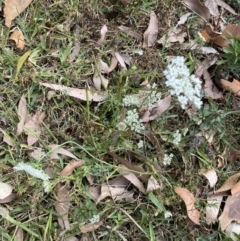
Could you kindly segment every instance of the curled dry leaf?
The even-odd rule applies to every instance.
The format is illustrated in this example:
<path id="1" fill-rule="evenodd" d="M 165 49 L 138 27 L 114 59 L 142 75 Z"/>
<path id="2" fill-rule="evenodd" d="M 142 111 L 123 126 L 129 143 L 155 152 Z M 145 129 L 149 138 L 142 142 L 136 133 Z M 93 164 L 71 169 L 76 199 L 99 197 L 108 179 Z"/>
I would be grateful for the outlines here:
<path id="1" fill-rule="evenodd" d="M 216 222 L 218 214 L 219 214 L 220 206 L 223 198 L 222 196 L 218 196 L 216 197 L 209 197 L 207 198 L 206 215 L 206 220 L 208 224 L 211 224 Z"/>
<path id="2" fill-rule="evenodd" d="M 174 191 L 181 197 L 184 202 L 186 206 L 188 216 L 194 223 L 199 224 L 200 214 L 200 213 L 196 208 L 194 204 L 195 202 L 195 198 L 192 193 L 188 190 L 184 188 L 178 187 L 174 187 Z"/>
<path id="3" fill-rule="evenodd" d="M 231 189 L 237 182 L 240 177 L 240 173 L 238 173 L 228 178 L 219 189 L 216 190 L 215 194 L 218 194 L 216 193 L 227 191 Z"/>
<path id="4" fill-rule="evenodd" d="M 221 230 L 224 231 L 232 221 L 239 221 L 240 217 L 240 193 L 237 194 L 232 196 L 230 196 L 228 197 L 225 204 L 224 209 L 220 217 L 219 216 L 220 227 L 221 225 Z"/>
<path id="5" fill-rule="evenodd" d="M 186 22 L 188 18 L 192 13 L 187 13 L 181 16 L 179 21 L 178 21 L 177 25 L 181 25 L 185 23 Z"/>
<path id="6" fill-rule="evenodd" d="M 4 199 L 9 196 L 12 192 L 13 189 L 12 186 L 6 183 L 0 182 L 0 199 Z"/>
<path id="7" fill-rule="evenodd" d="M 231 194 L 234 195 L 240 192 L 240 182 L 237 182 L 231 189 Z"/>
<path id="8" fill-rule="evenodd" d="M 97 200 L 98 203 L 100 201 L 107 197 L 112 197 L 112 199 L 116 201 L 120 200 L 124 200 L 124 198 L 127 202 L 131 202 L 134 201 L 133 196 L 134 192 L 133 191 L 129 191 L 124 188 L 117 187 L 113 187 L 106 185 L 102 185 L 101 189 L 101 193 Z"/>
<path id="9" fill-rule="evenodd" d="M 198 0 L 183 0 L 183 3 L 191 10 L 196 13 L 201 17 L 202 17 L 207 23 L 210 17 L 210 13 L 208 8 L 200 3 Z"/>
<path id="10" fill-rule="evenodd" d="M 157 181 L 153 176 L 151 176 L 148 181 L 146 192 L 147 193 L 148 193 L 161 188 L 161 187 Z"/>
<path id="11" fill-rule="evenodd" d="M 25 38 L 22 32 L 18 30 L 16 30 L 10 35 L 10 39 L 14 41 L 15 41 L 16 45 L 16 47 L 22 50 L 24 49 L 25 45 Z"/>
<path id="12" fill-rule="evenodd" d="M 62 186 L 61 184 L 57 184 L 56 188 L 55 188 L 57 193 L 55 205 L 55 209 L 59 216 L 58 218 L 58 222 L 61 228 L 63 229 L 70 230 L 70 225 L 68 219 L 68 214 L 70 206 L 70 200 L 69 202 L 70 196 L 70 190 L 68 186 Z"/>
<path id="13" fill-rule="evenodd" d="M 60 159 L 58 155 L 59 154 L 67 156 L 72 158 L 76 160 L 79 160 L 76 156 L 69 151 L 65 149 L 58 145 L 54 144 L 48 146 L 51 148 L 50 153 L 50 159 L 56 159 L 56 160 Z"/>
<path id="14" fill-rule="evenodd" d="M 23 94 L 19 102 L 18 107 L 18 114 L 20 121 L 17 126 L 17 136 L 21 134 L 23 132 L 25 121 L 26 121 L 28 112 L 27 111 L 26 99 L 24 95 Z"/>
<path id="15" fill-rule="evenodd" d="M 125 62 L 122 56 L 117 52 L 115 52 L 115 56 L 118 61 L 122 67 L 126 70 L 127 70 L 127 68 L 125 64 Z"/>
<path id="16" fill-rule="evenodd" d="M 201 171 L 200 169 L 200 174 L 204 175 L 208 180 L 211 188 L 215 186 L 217 182 L 218 179 L 216 171 L 213 169 L 202 169 Z"/>
<path id="17" fill-rule="evenodd" d="M 5 21 L 5 25 L 9 28 L 11 27 L 12 20 L 13 20 L 22 12 L 26 9 L 33 0 L 5 0 L 4 3 L 5 3 L 4 12 Z"/>
<path id="18" fill-rule="evenodd" d="M 36 112 L 36 114 L 26 123 L 25 123 L 24 127 L 24 131 L 27 136 L 27 142 L 29 146 L 31 146 L 38 141 L 39 138 L 41 133 L 41 126 L 43 119 L 44 121 L 45 116 L 45 112 Z"/>
<path id="19" fill-rule="evenodd" d="M 86 233 L 91 232 L 97 229 L 104 224 L 102 223 L 104 222 L 100 221 L 98 222 L 92 223 L 81 226 L 80 229 L 82 233 Z"/>
<path id="20" fill-rule="evenodd" d="M 101 73 L 105 73 L 108 74 L 109 72 L 109 68 L 107 64 L 108 63 L 106 63 L 100 59 L 97 62 L 97 66 L 95 66 L 95 68 L 93 78 L 93 82 L 95 87 L 99 92 L 101 89 L 101 85 L 103 85 L 105 89 L 106 88 L 108 87 L 109 80 L 104 77 Z"/>
<path id="21" fill-rule="evenodd" d="M 143 40 L 142 39 L 142 35 L 134 31 L 133 31 L 129 28 L 125 26 L 122 25 L 117 28 L 119 29 L 123 32 L 127 34 L 127 35 L 132 37 L 138 40 L 139 41 Z"/>
<path id="22" fill-rule="evenodd" d="M 151 112 L 148 110 L 147 110 L 142 118 L 143 123 L 144 122 L 148 122 L 152 120 L 154 120 L 163 114 L 169 107 L 171 103 L 171 95 L 169 95 L 162 100 L 162 101 L 155 104 L 153 110 Z"/>
<path id="23" fill-rule="evenodd" d="M 173 29 L 172 29 L 166 34 L 161 37 L 161 38 L 156 42 L 163 45 L 166 47 L 172 46 L 171 45 L 171 43 L 176 42 L 182 43 L 184 42 L 186 37 L 187 37 L 187 33 L 185 32 L 181 32 L 181 29 L 179 28 L 175 28 Z"/>
<path id="24" fill-rule="evenodd" d="M 205 2 L 205 6 L 209 9 L 211 16 L 212 14 L 215 18 L 216 17 L 220 15 L 219 13 L 218 6 L 215 0 L 207 0 Z"/>
<path id="25" fill-rule="evenodd" d="M 74 169 L 78 167 L 79 167 L 84 164 L 84 161 L 83 160 L 79 160 L 77 161 L 76 161 L 68 163 L 60 173 L 61 176 L 67 176 L 71 175 Z"/>
<path id="26" fill-rule="evenodd" d="M 239 81 L 235 79 L 231 82 L 228 81 L 224 79 L 221 79 L 220 82 L 223 89 L 228 90 L 237 95 L 238 96 L 240 96 L 240 83 Z"/>
<path id="27" fill-rule="evenodd" d="M 85 101 L 91 101 L 100 102 L 105 100 L 106 98 L 107 100 L 107 94 L 108 93 L 104 92 L 99 93 L 84 89 L 80 89 L 68 87 L 62 85 L 45 83 L 40 82 L 40 85 L 43 86 L 50 88 L 54 90 L 63 92 L 65 94 L 79 99 Z"/>
<path id="28" fill-rule="evenodd" d="M 104 42 L 106 34 L 108 30 L 106 25 L 105 25 L 101 28 L 100 33 L 100 38 L 97 42 L 98 45 L 100 45 Z"/>
<path id="29" fill-rule="evenodd" d="M 147 29 L 144 33 L 143 36 L 144 40 L 143 43 L 143 47 L 150 47 L 154 45 L 157 39 L 158 31 L 158 20 L 156 14 L 152 11 L 150 15 L 150 19 L 149 24 Z"/>
<path id="30" fill-rule="evenodd" d="M 0 203 L 4 203 L 3 204 L 11 202 L 17 198 L 17 194 L 13 193 L 10 194 L 10 195 L 3 199 L 0 199 Z"/>
<path id="31" fill-rule="evenodd" d="M 127 169 L 122 166 L 119 166 L 118 171 L 121 175 L 134 185 L 136 187 L 143 193 L 145 193 L 146 192 L 144 187 L 140 180 L 137 178 L 135 174 L 131 172 Z"/>

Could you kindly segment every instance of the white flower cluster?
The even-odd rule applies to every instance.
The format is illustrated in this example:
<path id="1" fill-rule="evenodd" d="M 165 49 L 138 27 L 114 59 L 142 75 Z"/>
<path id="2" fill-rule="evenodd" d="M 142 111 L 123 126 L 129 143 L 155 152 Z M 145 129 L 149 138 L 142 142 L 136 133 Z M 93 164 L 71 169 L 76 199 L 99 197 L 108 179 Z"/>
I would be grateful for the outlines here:
<path id="1" fill-rule="evenodd" d="M 174 59 L 173 59 L 171 64 L 167 66 L 167 69 L 163 72 L 167 80 L 166 82 L 165 82 L 167 86 L 171 88 L 171 94 L 177 96 L 178 100 L 181 105 L 182 109 L 185 109 L 186 106 L 189 102 L 193 104 L 196 108 L 200 109 L 202 105 L 201 96 L 201 83 L 200 79 L 193 75 L 190 75 L 189 69 L 187 67 L 184 62 L 185 62 L 184 57 L 178 56 Z"/>
<path id="2" fill-rule="evenodd" d="M 143 140 L 139 140 L 138 144 L 137 145 L 139 149 L 142 149 L 144 145 L 144 144 Z"/>
<path id="3" fill-rule="evenodd" d="M 143 124 L 141 119 L 140 121 L 139 115 L 136 110 L 137 109 L 135 109 L 127 111 L 127 113 L 126 117 L 124 121 L 130 128 L 132 130 L 138 133 L 143 133 L 144 129 L 145 131 L 145 126 Z"/>
<path id="4" fill-rule="evenodd" d="M 116 126 L 119 131 L 125 131 L 127 127 L 125 123 L 123 122 L 119 122 Z"/>
<path id="5" fill-rule="evenodd" d="M 170 165 L 173 157 L 173 156 L 172 152 L 170 155 L 166 154 L 164 156 L 163 163 L 166 167 L 166 165 Z"/>
<path id="6" fill-rule="evenodd" d="M 123 105 L 127 107 L 130 106 L 135 106 L 139 108 L 143 108 L 146 109 L 151 110 L 154 108 L 154 104 L 161 101 L 161 93 L 160 93 L 153 89 L 157 86 L 156 85 L 154 82 L 152 86 L 151 85 L 147 86 L 150 88 L 147 90 L 142 90 L 138 92 L 140 93 L 130 95 L 126 95 L 123 99 Z"/>
<path id="7" fill-rule="evenodd" d="M 173 139 L 172 142 L 173 144 L 178 146 L 181 141 L 182 138 L 181 133 L 180 134 L 178 129 L 173 135 Z"/>
<path id="8" fill-rule="evenodd" d="M 93 215 L 93 217 L 89 219 L 90 223 L 95 223 L 100 221 L 100 216 L 98 215 Z"/>
<path id="9" fill-rule="evenodd" d="M 32 176 L 40 179 L 43 180 L 43 185 L 45 192 L 49 192 L 51 187 L 49 180 L 51 178 L 42 170 L 37 169 L 30 165 L 23 163 L 18 163 L 15 167 L 14 165 L 14 169 L 18 171 L 24 171 L 31 175 Z"/>

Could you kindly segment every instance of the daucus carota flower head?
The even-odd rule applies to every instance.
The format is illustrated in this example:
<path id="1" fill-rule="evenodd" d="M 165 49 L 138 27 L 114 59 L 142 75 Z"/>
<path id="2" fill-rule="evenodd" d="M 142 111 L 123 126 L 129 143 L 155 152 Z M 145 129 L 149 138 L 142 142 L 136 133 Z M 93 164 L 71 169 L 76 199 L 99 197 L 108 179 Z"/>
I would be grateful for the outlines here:
<path id="1" fill-rule="evenodd" d="M 146 129 L 145 128 L 142 122 L 139 117 L 139 115 L 136 110 L 137 109 L 135 109 L 127 111 L 127 113 L 126 117 L 124 121 L 130 128 L 132 130 L 138 133 L 144 133 L 142 132 Z"/>
<path id="2" fill-rule="evenodd" d="M 173 156 L 172 152 L 171 154 L 167 155 L 169 154 L 165 154 L 163 159 L 163 163 L 166 167 L 166 165 L 170 165 L 173 157 Z"/>
<path id="3" fill-rule="evenodd" d="M 178 100 L 181 105 L 182 109 L 186 109 L 185 108 L 188 103 L 192 103 L 196 108 L 200 109 L 202 104 L 201 97 L 201 83 L 200 79 L 193 75 L 190 75 L 189 69 L 187 67 L 184 62 L 185 62 L 184 58 L 180 56 L 178 56 L 174 59 L 173 59 L 171 64 L 167 66 L 166 70 L 163 72 L 167 80 L 165 83 L 167 86 L 171 88 L 171 94 L 177 96 Z"/>

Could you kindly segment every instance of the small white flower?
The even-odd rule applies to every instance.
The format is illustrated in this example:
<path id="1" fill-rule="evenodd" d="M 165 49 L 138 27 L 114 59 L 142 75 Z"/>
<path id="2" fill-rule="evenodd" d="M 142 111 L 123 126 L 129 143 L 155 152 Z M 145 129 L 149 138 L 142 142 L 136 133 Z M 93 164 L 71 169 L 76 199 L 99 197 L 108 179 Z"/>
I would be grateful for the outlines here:
<path id="1" fill-rule="evenodd" d="M 166 219 L 170 217 L 172 217 L 172 213 L 168 211 L 165 211 L 164 216 L 165 220 Z"/>
<path id="2" fill-rule="evenodd" d="M 127 111 L 127 113 L 126 117 L 124 121 L 130 128 L 132 130 L 138 133 L 142 133 L 145 129 L 145 127 L 142 122 L 142 120 L 140 120 L 139 115 L 136 110 L 137 109 L 135 109 Z"/>
<path id="3" fill-rule="evenodd" d="M 24 171 L 31 175 L 44 181 L 47 181 L 51 178 L 42 170 L 37 169 L 30 165 L 23 163 L 18 163 L 15 167 L 14 165 L 14 169 L 18 171 Z"/>
<path id="4" fill-rule="evenodd" d="M 124 122 L 119 122 L 116 126 L 119 131 L 125 131 L 127 126 L 126 125 Z"/>
<path id="5" fill-rule="evenodd" d="M 173 135 L 173 139 L 172 142 L 173 144 L 178 146 L 181 141 L 182 138 L 181 133 L 180 134 L 178 129 Z"/>
<path id="6" fill-rule="evenodd" d="M 166 167 L 166 165 L 170 165 L 173 157 L 173 156 L 172 152 L 170 155 L 166 154 L 164 156 L 163 163 Z"/>
<path id="7" fill-rule="evenodd" d="M 139 149 L 142 149 L 144 145 L 144 142 L 141 140 L 140 139 L 137 145 Z"/>
<path id="8" fill-rule="evenodd" d="M 100 221 L 100 216 L 98 215 L 93 215 L 93 217 L 89 219 L 90 223 L 95 223 Z"/>
<path id="9" fill-rule="evenodd" d="M 173 59 L 171 64 L 167 66 L 166 70 L 162 72 L 165 76 L 167 80 L 165 84 L 172 89 L 170 91 L 172 95 L 176 95 L 180 104 L 182 109 L 185 109 L 188 103 L 192 103 L 196 108 L 200 109 L 202 105 L 201 96 L 201 83 L 200 79 L 193 75 L 190 75 L 189 69 L 187 67 L 184 63 L 184 58 L 180 56 L 178 56 L 174 59 Z"/>

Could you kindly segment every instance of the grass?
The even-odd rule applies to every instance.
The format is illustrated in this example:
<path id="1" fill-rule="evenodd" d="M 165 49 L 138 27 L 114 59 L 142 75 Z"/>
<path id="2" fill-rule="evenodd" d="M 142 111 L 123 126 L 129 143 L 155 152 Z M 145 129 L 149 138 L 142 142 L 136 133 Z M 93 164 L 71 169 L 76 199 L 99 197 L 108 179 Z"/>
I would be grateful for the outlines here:
<path id="1" fill-rule="evenodd" d="M 17 227 L 24 227 L 24 240 L 33 241 L 37 240 L 46 241 L 66 240 L 70 237 L 74 236 L 81 240 L 227 240 L 225 233 L 221 232 L 217 223 L 209 227 L 203 218 L 201 226 L 194 225 L 187 217 L 185 205 L 174 192 L 173 186 L 183 186 L 195 194 L 199 189 L 203 190 L 197 201 L 197 206 L 204 217 L 207 194 L 210 190 L 204 177 L 198 174 L 199 170 L 205 168 L 213 168 L 217 170 L 219 180 L 217 185 L 221 185 L 230 175 L 240 170 L 238 162 L 231 163 L 218 168 L 217 159 L 221 157 L 226 160 L 230 152 L 240 149 L 239 128 L 239 113 L 232 108 L 233 95 L 225 93 L 222 100 L 204 99 L 204 107 L 191 119 L 183 110 L 174 98 L 171 106 L 162 116 L 150 124 L 151 136 L 143 136 L 130 130 L 121 132 L 116 129 L 117 124 L 125 119 L 125 111 L 122 106 L 122 99 L 126 94 L 137 93 L 142 82 L 147 79 L 151 83 L 155 82 L 164 97 L 169 92 L 164 83 L 163 71 L 168 63 L 167 56 L 174 55 L 185 56 L 193 70 L 195 64 L 204 58 L 197 50 L 190 53 L 180 49 L 177 43 L 166 49 L 159 45 L 145 50 L 144 55 L 134 55 L 132 65 L 125 72 L 118 68 L 108 75 L 110 82 L 108 89 L 109 98 L 101 103 L 86 103 L 60 93 L 56 94 L 51 100 L 47 99 L 48 89 L 39 85 L 40 81 L 80 88 L 92 85 L 93 66 L 98 55 L 109 64 L 111 59 L 111 51 L 129 51 L 142 48 L 138 42 L 117 30 L 118 26 L 125 25 L 142 33 L 147 29 L 150 11 L 154 10 L 158 14 L 160 36 L 168 32 L 170 27 L 174 27 L 181 16 L 186 13 L 186 9 L 177 0 L 144 0 L 134 1 L 129 5 L 124 7 L 117 1 L 104 0 L 98 1 L 92 0 L 60 2 L 47 0 L 34 2 L 14 22 L 14 26 L 18 26 L 26 37 L 26 47 L 24 51 L 17 50 L 8 38 L 9 34 L 2 18 L 0 45 L 0 127 L 16 142 L 14 147 L 2 142 L 0 146 L 0 173 L 1 181 L 11 184 L 18 195 L 17 199 L 5 206 L 9 209 L 11 220 L 0 218 L 0 241 L 17 240 L 16 235 Z M 96 185 L 105 183 L 118 175 L 117 170 L 119 162 L 108 154 L 109 150 L 136 165 L 143 167 L 147 174 L 154 176 L 163 188 L 148 195 L 142 194 L 131 185 L 128 190 L 135 190 L 133 203 L 113 201 L 110 197 L 97 203 L 88 194 L 88 176 L 92 176 Z M 40 140 L 36 147 L 43 146 L 47 152 L 50 144 L 58 144 L 69 150 L 78 157 L 85 160 L 85 165 L 74 170 L 72 175 L 62 178 L 58 174 L 70 160 L 69 158 L 56 161 L 50 160 L 47 155 L 42 161 L 37 161 L 30 157 L 25 135 L 16 136 L 16 130 L 19 120 L 17 112 L 18 103 L 23 93 L 26 97 L 28 110 L 32 115 L 37 111 L 45 111 L 46 115 Z M 41 181 L 22 172 L 15 172 L 12 167 L 19 162 L 29 163 L 39 169 L 53 168 L 53 186 L 61 180 L 71 188 L 69 219 L 71 226 L 70 231 L 60 229 L 57 221 L 58 215 L 54 207 L 56 194 L 54 190 L 48 194 L 44 193 Z M 98 230 L 82 235 L 78 227 L 89 222 L 93 215 L 99 215 L 104 224 Z M 192 38 L 196 38 L 199 27 L 199 17 L 191 16 L 186 25 Z M 76 31 L 80 42 L 80 53 L 72 64 L 67 61 L 71 48 L 74 44 Z M 32 58 L 24 64 L 15 80 L 18 59 L 29 49 L 33 52 Z M 104 45 L 97 47 L 93 44 L 98 40 L 101 28 L 105 23 L 109 30 Z M 172 144 L 172 135 L 179 129 L 183 136 L 179 146 Z M 165 153 L 173 153 L 174 157 L 170 166 L 164 166 L 162 161 Z M 196 136 L 197 133 L 215 133 L 211 144 L 203 137 Z M 165 209 L 173 213 L 171 218 L 164 217 Z M 139 139 L 145 144 L 143 149 L 138 148 Z M 5 134 L 0 132 L 1 141 Z M 202 124 L 197 124 L 200 119 Z"/>

